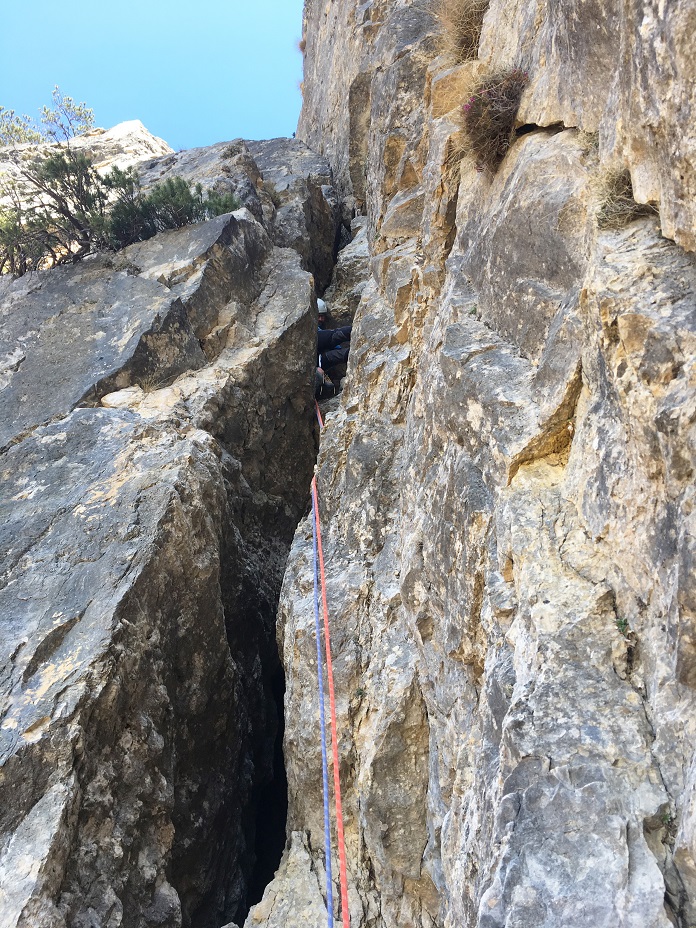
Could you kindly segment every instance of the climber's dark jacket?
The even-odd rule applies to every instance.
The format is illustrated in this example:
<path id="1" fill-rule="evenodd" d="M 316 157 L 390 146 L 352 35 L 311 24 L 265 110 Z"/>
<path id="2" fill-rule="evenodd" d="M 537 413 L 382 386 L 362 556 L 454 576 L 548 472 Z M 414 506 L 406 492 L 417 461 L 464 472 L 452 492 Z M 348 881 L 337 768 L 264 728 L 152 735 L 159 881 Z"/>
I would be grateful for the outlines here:
<path id="1" fill-rule="evenodd" d="M 324 370 L 328 370 L 338 364 L 347 362 L 350 346 L 342 343 L 350 342 L 352 326 L 348 325 L 335 329 L 323 329 L 319 328 L 317 342 L 317 365 Z"/>

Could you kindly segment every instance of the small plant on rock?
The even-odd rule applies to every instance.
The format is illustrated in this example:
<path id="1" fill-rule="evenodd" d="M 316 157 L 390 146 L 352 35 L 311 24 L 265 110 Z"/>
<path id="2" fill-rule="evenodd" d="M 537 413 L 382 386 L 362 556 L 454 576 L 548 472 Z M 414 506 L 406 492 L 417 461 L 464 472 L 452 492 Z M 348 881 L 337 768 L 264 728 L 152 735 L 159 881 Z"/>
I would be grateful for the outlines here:
<path id="1" fill-rule="evenodd" d="M 593 183 L 595 198 L 597 204 L 595 216 L 598 229 L 619 229 L 636 219 L 656 214 L 658 209 L 648 204 L 640 204 L 635 201 L 630 174 L 628 170 L 621 168 L 610 168 L 602 171 L 597 175 Z"/>
<path id="2" fill-rule="evenodd" d="M 514 131 L 516 118 L 523 92 L 529 82 L 528 74 L 520 70 L 513 70 L 484 78 L 476 87 L 470 98 L 462 107 L 462 126 L 465 145 L 475 160 L 477 170 L 494 173 L 508 150 Z"/>
<path id="3" fill-rule="evenodd" d="M 478 49 L 484 17 L 489 5 L 489 0 L 434 0 L 433 12 L 439 24 L 443 51 L 453 63 L 459 64 L 477 57 Z"/>
<path id="4" fill-rule="evenodd" d="M 616 625 L 618 630 L 624 637 L 628 637 L 630 631 L 629 624 L 627 619 L 623 617 L 616 618 Z"/>
<path id="5" fill-rule="evenodd" d="M 245 149 L 243 143 L 239 141 L 235 141 L 226 146 L 226 147 L 221 154 L 221 159 L 231 159 L 243 153 Z"/>

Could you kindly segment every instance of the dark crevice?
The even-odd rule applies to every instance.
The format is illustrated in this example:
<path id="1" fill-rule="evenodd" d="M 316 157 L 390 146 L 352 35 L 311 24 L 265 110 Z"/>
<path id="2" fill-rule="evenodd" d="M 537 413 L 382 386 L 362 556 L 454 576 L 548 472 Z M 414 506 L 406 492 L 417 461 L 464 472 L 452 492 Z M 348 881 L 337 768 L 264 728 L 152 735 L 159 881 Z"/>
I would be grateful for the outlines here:
<path id="1" fill-rule="evenodd" d="M 266 498 L 253 501 L 245 497 L 241 463 L 224 454 L 229 521 L 222 544 L 220 586 L 233 678 L 233 690 L 226 695 L 229 717 L 229 733 L 223 733 L 217 748 L 226 754 L 223 804 L 207 836 L 209 860 L 205 868 L 209 880 L 205 893 L 194 897 L 189 889 L 189 873 L 197 864 L 184 847 L 175 849 L 176 861 L 171 881 L 182 901 L 183 928 L 218 928 L 231 922 L 242 926 L 251 906 L 259 901 L 280 862 L 285 843 L 287 811 L 287 784 L 282 753 L 284 674 L 276 641 L 276 616 L 284 568 L 299 511 L 281 516 L 275 503 Z M 181 837 L 185 840 L 188 812 L 184 807 Z M 314 444 L 309 444 L 306 457 L 313 460 Z"/>
<path id="2" fill-rule="evenodd" d="M 543 132 L 555 134 L 559 132 L 563 131 L 567 128 L 564 124 L 559 122 L 560 123 L 554 123 L 547 126 L 541 126 L 537 124 L 525 124 L 519 127 L 515 131 L 515 137 L 518 138 L 527 134 L 538 132 Z"/>
<path id="3" fill-rule="evenodd" d="M 280 662 L 270 682 L 273 705 L 276 713 L 277 727 L 273 748 L 272 775 L 269 781 L 257 787 L 255 801 L 256 812 L 254 826 L 254 868 L 249 881 L 246 906 L 240 914 L 240 924 L 245 921 L 249 908 L 261 901 L 266 886 L 271 882 L 278 867 L 286 844 L 286 827 L 288 807 L 288 786 L 283 751 L 285 675 Z"/>
<path id="4" fill-rule="evenodd" d="M 445 220 L 445 225 L 448 230 L 443 249 L 442 265 L 444 266 L 450 255 L 456 239 L 458 228 L 457 230 L 456 218 L 458 202 L 459 188 L 459 184 L 457 184 L 457 188 L 447 205 Z"/>
<path id="5" fill-rule="evenodd" d="M 244 925 L 252 906 L 258 904 L 279 867 L 286 844 L 288 785 L 283 752 L 285 675 L 276 640 L 276 618 L 282 582 L 290 547 L 301 513 L 296 491 L 289 490 L 286 504 L 268 492 L 271 479 L 265 470 L 257 477 L 258 447 L 245 441 L 253 433 L 248 412 L 240 430 L 236 405 L 223 399 L 220 416 L 208 429 L 223 448 L 222 459 L 227 498 L 227 519 L 221 551 L 220 591 L 234 681 L 228 697 L 230 732 L 219 744 L 228 757 L 221 809 L 208 837 L 210 860 L 205 868 L 209 882 L 202 895 L 186 891 L 191 862 L 185 848 L 178 851 L 171 882 L 182 900 L 183 928 L 218 928 L 229 923 Z M 308 227 L 323 235 L 330 248 L 314 248 L 302 260 L 311 264 L 318 293 L 330 283 L 337 251 L 349 242 L 349 234 L 343 226 L 331 224 L 318 186 L 304 207 Z M 296 484 L 307 485 L 317 450 L 312 433 L 297 438 Z M 277 447 L 286 456 L 288 452 L 281 439 Z"/>
<path id="6" fill-rule="evenodd" d="M 352 232 L 349 224 L 345 222 L 341 222 L 337 228 L 334 244 L 334 248 L 333 253 L 334 257 L 334 261 L 336 261 L 340 252 L 352 242 L 353 238 Z M 329 284 L 330 287 L 333 277 Z"/>
<path id="7" fill-rule="evenodd" d="M 248 565 L 239 588 L 226 591 L 226 625 L 231 652 L 241 671 L 241 682 L 245 690 L 249 726 L 244 764 L 248 772 L 247 786 L 249 790 L 241 808 L 241 835 L 243 850 L 238 858 L 244 882 L 241 893 L 228 886 L 224 924 L 231 920 L 242 926 L 251 906 L 259 902 L 280 861 L 284 847 L 288 800 L 283 752 L 285 676 L 278 652 L 275 634 L 276 615 L 289 538 L 274 546 L 267 541 L 265 549 L 252 548 L 242 544 L 238 552 Z M 266 539 L 272 537 L 270 526 L 266 526 Z"/>

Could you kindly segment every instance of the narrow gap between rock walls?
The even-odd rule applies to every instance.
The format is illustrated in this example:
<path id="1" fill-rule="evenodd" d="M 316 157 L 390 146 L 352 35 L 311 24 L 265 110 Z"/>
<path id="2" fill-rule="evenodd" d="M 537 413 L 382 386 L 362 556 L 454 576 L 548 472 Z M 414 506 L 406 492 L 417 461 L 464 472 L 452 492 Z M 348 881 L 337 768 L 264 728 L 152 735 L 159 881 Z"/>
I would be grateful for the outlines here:
<path id="1" fill-rule="evenodd" d="M 241 928 L 247 920 L 250 909 L 262 900 L 265 890 L 272 881 L 279 867 L 286 844 L 286 834 L 288 811 L 288 785 L 283 748 L 285 728 L 285 670 L 276 649 L 274 633 L 269 648 L 261 658 L 267 674 L 265 686 L 266 702 L 267 761 L 260 766 L 267 771 L 271 769 L 271 776 L 266 775 L 255 785 L 250 803 L 251 818 L 246 829 L 253 866 L 247 879 L 244 900 L 235 913 L 233 923 Z M 340 223 L 334 244 L 334 258 L 351 240 L 350 228 Z M 316 445 L 310 450 L 314 461 L 318 455 L 320 436 L 316 431 Z M 325 404 L 327 410 L 337 407 L 341 398 L 337 397 Z M 273 628 L 278 606 L 277 600 L 273 607 Z M 272 747 L 268 742 L 273 737 Z M 268 622 L 268 614 L 263 621 Z"/>
<path id="2" fill-rule="evenodd" d="M 251 907 L 261 901 L 265 888 L 272 880 L 280 864 L 286 841 L 286 828 L 288 808 L 288 785 L 283 752 L 283 740 L 285 727 L 284 712 L 285 676 L 283 667 L 280 662 L 271 679 L 271 689 L 277 720 L 277 729 L 273 747 L 272 779 L 260 786 L 255 797 L 256 806 L 254 852 L 255 864 L 247 888 L 247 905 L 238 913 L 239 924 L 243 925 Z"/>

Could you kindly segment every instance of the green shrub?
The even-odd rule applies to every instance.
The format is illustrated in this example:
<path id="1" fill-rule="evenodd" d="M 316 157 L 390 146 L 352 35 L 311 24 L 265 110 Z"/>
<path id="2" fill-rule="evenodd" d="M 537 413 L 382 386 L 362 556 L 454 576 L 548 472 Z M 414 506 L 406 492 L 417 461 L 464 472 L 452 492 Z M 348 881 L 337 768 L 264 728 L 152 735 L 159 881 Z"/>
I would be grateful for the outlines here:
<path id="1" fill-rule="evenodd" d="M 151 192 L 144 200 L 147 211 L 152 213 L 159 231 L 175 229 L 203 218 L 200 206 L 200 186 L 196 192 L 192 191 L 190 184 L 178 177 L 167 180 L 153 188 Z"/>
<path id="2" fill-rule="evenodd" d="M 29 143 L 34 144 L 50 141 L 66 141 L 91 129 L 94 124 L 94 115 L 92 110 L 83 103 L 75 103 L 74 98 L 64 95 L 56 85 L 52 93 L 52 107 L 43 106 L 41 110 L 40 125 L 36 123 L 27 115 L 17 115 L 15 111 L 0 106 L 0 147 L 17 145 Z"/>
<path id="3" fill-rule="evenodd" d="M 194 187 L 181 178 L 173 178 L 155 186 L 147 193 L 142 192 L 137 174 L 132 170 L 113 169 L 102 178 L 84 154 L 74 150 L 68 145 L 28 161 L 15 160 L 20 178 L 2 191 L 8 205 L 0 210 L 0 272 L 20 276 L 28 271 L 76 261 L 91 253 L 104 250 L 115 250 L 152 237 L 158 232 L 173 229 L 236 209 L 239 204 L 232 195 L 214 192 L 203 193 L 201 185 Z"/>
<path id="4" fill-rule="evenodd" d="M 40 131 L 45 140 L 62 141 L 81 135 L 93 128 L 94 122 L 94 113 L 84 102 L 76 103 L 72 97 L 64 95 L 56 84 L 52 93 L 52 107 L 41 107 L 41 122 L 43 127 Z"/>
<path id="5" fill-rule="evenodd" d="M 38 266 L 44 255 L 52 252 L 51 242 L 20 207 L 14 206 L 0 211 L 0 274 L 8 273 L 14 276 L 21 276 L 29 270 Z"/>
<path id="6" fill-rule="evenodd" d="M 233 195 L 209 191 L 203 196 L 202 186 L 198 184 L 192 189 L 189 183 L 178 176 L 155 186 L 150 194 L 145 199 L 149 209 L 153 214 L 158 231 L 178 228 L 190 223 L 214 217 L 238 208 L 239 204 Z"/>
<path id="7" fill-rule="evenodd" d="M 18 161 L 19 179 L 5 186 L 1 192 L 6 204 L 0 207 L 0 273 L 8 272 L 18 277 L 32 269 L 53 266 L 80 258 L 106 245 L 103 234 L 107 196 L 100 179 L 84 155 L 67 148 L 27 161 Z"/>
<path id="8" fill-rule="evenodd" d="M 25 115 L 17 115 L 14 110 L 0 106 L 0 147 L 18 145 L 28 143 L 40 143 L 43 139 L 42 135 L 29 116 Z"/>
<path id="9" fill-rule="evenodd" d="M 240 204 L 237 198 L 232 194 L 228 192 L 225 193 L 212 190 L 207 192 L 205 199 L 203 200 L 204 214 L 201 219 L 210 218 L 232 212 L 240 208 Z M 196 188 L 200 190 L 200 185 Z"/>
<path id="10" fill-rule="evenodd" d="M 475 159 L 477 170 L 495 173 L 510 145 L 522 94 L 529 81 L 528 73 L 519 70 L 513 70 L 484 78 L 476 87 L 469 100 L 462 106 L 462 126 L 465 146 Z"/>
<path id="11" fill-rule="evenodd" d="M 110 247 L 115 250 L 125 247 L 136 242 L 145 240 L 154 236 L 158 230 L 153 216 L 148 208 L 142 193 L 138 176 L 131 167 L 125 171 L 114 167 L 102 180 L 110 195 L 110 205 L 104 228 L 104 233 Z"/>
<path id="12" fill-rule="evenodd" d="M 101 179 L 84 153 L 65 148 L 35 160 L 29 167 L 20 168 L 20 173 L 28 188 L 27 206 L 36 221 L 55 234 L 58 242 L 76 258 L 83 256 L 101 245 L 101 235 L 107 204 L 107 194 Z"/>

